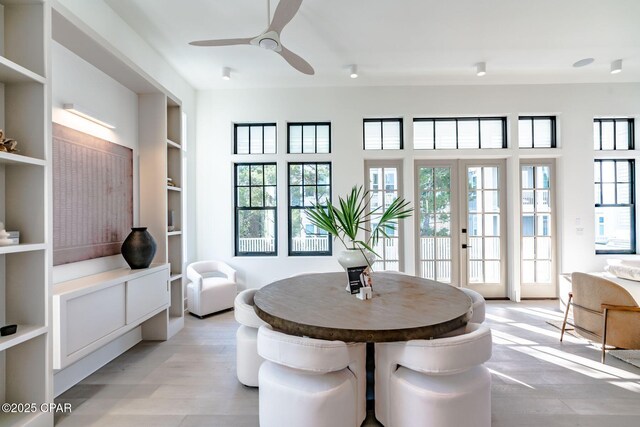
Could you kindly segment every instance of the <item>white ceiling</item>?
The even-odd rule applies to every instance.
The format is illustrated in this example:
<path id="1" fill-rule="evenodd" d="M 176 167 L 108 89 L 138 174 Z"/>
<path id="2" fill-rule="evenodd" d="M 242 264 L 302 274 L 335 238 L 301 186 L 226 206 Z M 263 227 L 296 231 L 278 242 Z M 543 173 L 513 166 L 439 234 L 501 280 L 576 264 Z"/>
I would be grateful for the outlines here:
<path id="1" fill-rule="evenodd" d="M 187 44 L 193 40 L 257 36 L 267 27 L 267 0 L 104 0 L 189 82 L 197 89 L 321 86 L 565 83 L 601 82 L 640 82 L 640 0 L 304 0 L 298 13 L 282 32 L 281 39 L 284 45 L 307 60 L 315 69 L 315 76 L 304 75 L 291 68 L 278 54 L 253 46 L 195 47 Z M 610 75 L 610 62 L 623 58 L 623 73 Z M 572 68 L 573 62 L 587 57 L 595 57 L 595 63 L 583 68 Z M 350 79 L 346 67 L 353 63 L 358 64 L 360 75 L 359 79 Z M 475 63 L 486 60 L 487 76 L 475 76 Z M 229 82 L 221 79 L 221 67 L 231 67 L 232 78 Z M 275 10 L 278 0 L 272 0 L 271 11 Z"/>

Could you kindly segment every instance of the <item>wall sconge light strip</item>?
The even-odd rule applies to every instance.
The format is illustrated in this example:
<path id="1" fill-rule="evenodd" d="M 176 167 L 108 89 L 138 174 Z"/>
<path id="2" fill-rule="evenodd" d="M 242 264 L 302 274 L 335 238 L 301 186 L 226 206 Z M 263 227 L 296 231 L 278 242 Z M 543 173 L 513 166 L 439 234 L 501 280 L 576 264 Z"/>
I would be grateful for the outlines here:
<path id="1" fill-rule="evenodd" d="M 90 112 L 85 108 L 73 103 L 63 103 L 63 108 L 67 111 L 81 117 L 107 128 L 111 129 L 115 129 L 115 126 L 107 122 L 101 120 L 97 118 Z"/>
<path id="2" fill-rule="evenodd" d="M 476 75 L 478 76 L 482 76 L 486 75 L 486 63 L 484 62 L 480 62 L 476 64 Z"/>
<path id="3" fill-rule="evenodd" d="M 222 79 L 225 80 L 230 80 L 231 76 L 231 74 L 230 76 L 231 71 L 229 67 L 223 67 L 222 70 Z"/>
<path id="4" fill-rule="evenodd" d="M 622 70 L 622 59 L 620 59 L 613 61 L 611 64 L 611 68 L 610 70 L 611 74 L 616 74 L 621 72 Z"/>

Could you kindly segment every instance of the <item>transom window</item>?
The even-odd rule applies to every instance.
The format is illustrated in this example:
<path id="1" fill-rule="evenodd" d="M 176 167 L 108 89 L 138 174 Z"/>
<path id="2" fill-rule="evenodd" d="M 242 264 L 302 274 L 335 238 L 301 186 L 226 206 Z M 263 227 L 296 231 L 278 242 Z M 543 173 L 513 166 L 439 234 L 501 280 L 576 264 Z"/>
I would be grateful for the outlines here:
<path id="1" fill-rule="evenodd" d="M 277 172 L 275 163 L 241 163 L 235 165 L 235 256 L 277 255 Z"/>
<path id="2" fill-rule="evenodd" d="M 289 255 L 295 256 L 306 255 L 331 255 L 332 251 L 331 235 L 310 223 L 305 214 L 305 210 L 317 204 L 325 206 L 331 202 L 331 162 L 304 162 L 302 163 L 289 163 L 288 183 L 289 195 Z"/>
<path id="3" fill-rule="evenodd" d="M 500 117 L 490 118 L 486 117 L 470 117 L 466 118 L 414 118 L 414 149 L 454 149 L 507 148 L 506 129 L 506 117 Z"/>
<path id="4" fill-rule="evenodd" d="M 594 145 L 594 150 L 630 150 L 634 149 L 634 120 L 626 118 L 596 118 L 593 125 Z"/>
<path id="5" fill-rule="evenodd" d="M 331 123 L 288 123 L 288 153 L 331 153 Z"/>
<path id="6" fill-rule="evenodd" d="M 595 194 L 595 245 L 596 253 L 635 253 L 635 217 L 634 160 L 626 159 L 622 160 L 594 160 Z"/>
<path id="7" fill-rule="evenodd" d="M 363 120 L 363 132 L 364 138 L 363 145 L 365 150 L 378 150 L 403 149 L 403 122 L 402 118 L 392 118 L 376 119 L 372 118 Z"/>
<path id="8" fill-rule="evenodd" d="M 518 141 L 520 148 L 556 148 L 556 118 L 553 116 L 520 116 L 518 124 L 518 130 L 519 134 Z"/>
<path id="9" fill-rule="evenodd" d="M 234 124 L 234 154 L 276 154 L 276 123 L 262 123 L 260 124 Z"/>

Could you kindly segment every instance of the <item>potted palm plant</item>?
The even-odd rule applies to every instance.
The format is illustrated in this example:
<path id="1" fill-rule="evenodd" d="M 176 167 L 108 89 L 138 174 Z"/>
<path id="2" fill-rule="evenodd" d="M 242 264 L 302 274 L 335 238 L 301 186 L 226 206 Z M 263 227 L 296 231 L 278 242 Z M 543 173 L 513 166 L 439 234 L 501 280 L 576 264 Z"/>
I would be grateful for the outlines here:
<path id="1" fill-rule="evenodd" d="M 397 221 L 411 216 L 413 211 L 408 202 L 401 198 L 396 198 L 384 210 L 381 206 L 369 210 L 372 195 L 369 191 L 364 191 L 362 186 L 354 186 L 346 198 L 339 197 L 338 207 L 331 204 L 325 206 L 316 204 L 311 208 L 306 210 L 306 215 L 311 223 L 341 241 L 346 250 L 338 254 L 338 260 L 344 268 L 367 265 L 371 268 L 377 254 L 373 249 L 381 238 L 386 237 L 396 229 Z M 368 235 L 365 241 L 357 236 L 365 231 Z M 368 228 L 372 222 L 374 227 Z"/>

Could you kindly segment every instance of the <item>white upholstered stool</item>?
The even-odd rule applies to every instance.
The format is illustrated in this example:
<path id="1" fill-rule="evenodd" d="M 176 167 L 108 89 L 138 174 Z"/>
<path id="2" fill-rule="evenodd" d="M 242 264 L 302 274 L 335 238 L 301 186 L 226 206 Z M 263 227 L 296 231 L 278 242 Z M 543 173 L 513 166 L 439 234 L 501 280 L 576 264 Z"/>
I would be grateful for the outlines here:
<path id="1" fill-rule="evenodd" d="M 236 321 L 241 324 L 236 333 L 236 355 L 237 375 L 239 382 L 247 386 L 258 387 L 258 374 L 260 366 L 264 359 L 257 354 L 257 336 L 259 327 L 266 324 L 256 314 L 254 308 L 254 295 L 258 289 L 248 289 L 239 293 L 235 299 L 234 306 L 234 313 Z"/>
<path id="2" fill-rule="evenodd" d="M 476 291 L 466 288 L 458 288 L 466 294 L 471 298 L 472 302 L 473 311 L 472 316 L 469 322 L 476 323 L 483 323 L 485 320 L 485 299 L 481 294 Z"/>
<path id="3" fill-rule="evenodd" d="M 349 344 L 339 341 L 329 341 L 289 335 L 274 331 L 270 325 L 260 327 L 258 334 L 258 352 L 265 360 L 260 367 L 259 376 L 259 415 L 261 427 L 349 427 L 360 426 L 366 417 L 365 386 L 365 343 Z"/>
<path id="4" fill-rule="evenodd" d="M 189 312 L 197 316 L 202 317 L 206 315 L 233 307 L 237 291 L 236 282 L 236 271 L 224 262 L 218 261 L 201 261 L 190 264 L 187 268 L 187 277 L 192 282 L 187 285 L 187 300 Z"/>
<path id="5" fill-rule="evenodd" d="M 491 427 L 491 378 L 487 368 L 481 365 L 491 357 L 492 346 L 491 331 L 486 325 L 468 323 L 465 334 L 430 340 L 415 340 L 404 342 L 375 344 L 376 367 L 375 382 L 375 416 L 386 427 L 411 427 L 415 426 L 452 427 L 468 426 L 481 427 Z"/>

